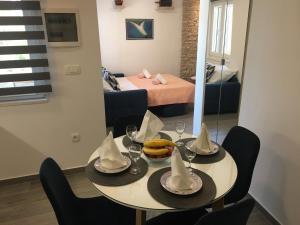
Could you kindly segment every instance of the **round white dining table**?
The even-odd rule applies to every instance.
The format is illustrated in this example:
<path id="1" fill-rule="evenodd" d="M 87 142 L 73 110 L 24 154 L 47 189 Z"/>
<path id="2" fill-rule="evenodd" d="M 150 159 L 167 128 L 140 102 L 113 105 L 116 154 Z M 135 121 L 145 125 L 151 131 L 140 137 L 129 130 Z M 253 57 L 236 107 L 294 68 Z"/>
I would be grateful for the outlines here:
<path id="1" fill-rule="evenodd" d="M 93 184 L 100 192 L 103 195 L 111 200 L 123 205 L 136 209 L 136 225 L 144 225 L 146 218 L 146 211 L 149 210 L 178 211 L 178 209 L 169 207 L 160 203 L 151 196 L 147 188 L 147 182 L 150 176 L 156 171 L 165 167 L 170 167 L 170 159 L 163 162 L 153 162 L 149 160 L 143 155 L 142 156 L 148 163 L 149 167 L 145 176 L 138 180 L 127 185 L 119 186 L 105 186 L 94 183 Z M 213 180 L 216 186 L 216 194 L 214 199 L 211 203 L 216 210 L 224 206 L 224 197 L 232 188 L 236 180 L 238 171 L 235 161 L 227 151 L 225 157 L 221 160 L 217 162 L 209 164 L 198 164 L 192 163 L 192 167 L 201 171 L 209 175 Z M 127 148 L 122 143 L 124 135 L 114 139 L 121 152 L 128 152 Z M 179 138 L 175 131 L 161 131 L 167 134 L 175 141 Z M 97 150 L 89 157 L 89 162 L 99 157 Z M 190 134 L 184 133 L 181 138 L 189 138 L 194 137 Z"/>

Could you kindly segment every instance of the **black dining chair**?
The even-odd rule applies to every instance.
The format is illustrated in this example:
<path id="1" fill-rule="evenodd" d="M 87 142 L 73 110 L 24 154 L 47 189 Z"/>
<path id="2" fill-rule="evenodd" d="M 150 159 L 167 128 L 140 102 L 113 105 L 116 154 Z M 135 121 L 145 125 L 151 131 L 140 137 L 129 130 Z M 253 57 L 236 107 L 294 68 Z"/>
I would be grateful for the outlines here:
<path id="1" fill-rule="evenodd" d="M 42 185 L 55 212 L 59 225 L 99 225 L 97 224 L 106 225 L 133 225 L 135 222 L 135 210 L 126 207 L 115 203 L 103 197 L 81 198 L 76 197 L 63 173 L 60 168 L 54 160 L 48 157 L 42 164 L 40 168 L 40 178 Z"/>
<path id="2" fill-rule="evenodd" d="M 243 199 L 248 193 L 250 186 L 253 172 L 254 168 L 258 155 L 260 147 L 260 142 L 258 137 L 252 132 L 247 129 L 240 126 L 234 126 L 229 132 L 224 140 L 222 145 L 231 155 L 235 161 L 237 165 L 238 171 L 237 179 L 234 186 L 231 190 L 225 197 L 225 204 L 235 203 Z M 205 215 L 208 212 L 204 209 L 200 208 L 198 209 L 185 211 L 183 212 L 165 213 L 156 218 L 166 223 L 173 224 L 180 224 L 180 221 L 186 225 L 190 225 L 194 224 L 198 217 Z"/>
<path id="3" fill-rule="evenodd" d="M 145 115 L 130 115 L 132 116 L 122 117 L 120 118 L 115 121 L 114 126 L 113 134 L 114 138 L 121 136 L 126 134 L 126 129 L 127 125 L 133 124 L 131 125 L 136 125 L 138 130 L 139 130 L 143 120 L 144 116 Z"/>
<path id="4" fill-rule="evenodd" d="M 240 126 L 234 126 L 229 132 L 225 138 L 222 144 L 223 148 L 227 150 L 231 155 L 235 161 L 237 166 L 238 172 L 237 179 L 234 186 L 231 190 L 225 197 L 225 204 L 228 204 L 237 202 L 244 198 L 248 193 L 251 183 L 253 173 L 260 147 L 260 141 L 256 134 L 245 128 Z"/>
<path id="5" fill-rule="evenodd" d="M 195 225 L 246 225 L 249 218 L 250 214 L 253 209 L 255 202 L 253 199 L 247 199 L 239 202 L 223 209 L 218 211 L 211 212 L 199 219 Z"/>
<path id="6" fill-rule="evenodd" d="M 166 220 L 160 216 L 152 218 L 153 219 L 148 220 L 146 225 L 203 225 L 246 225 L 250 214 L 253 208 L 255 203 L 253 199 L 247 199 L 240 202 L 227 207 L 221 210 L 216 211 L 202 215 L 198 215 L 198 217 L 191 220 L 188 216 L 179 220 L 175 217 L 171 220 Z M 190 223 L 193 221 L 194 219 L 194 223 Z"/>

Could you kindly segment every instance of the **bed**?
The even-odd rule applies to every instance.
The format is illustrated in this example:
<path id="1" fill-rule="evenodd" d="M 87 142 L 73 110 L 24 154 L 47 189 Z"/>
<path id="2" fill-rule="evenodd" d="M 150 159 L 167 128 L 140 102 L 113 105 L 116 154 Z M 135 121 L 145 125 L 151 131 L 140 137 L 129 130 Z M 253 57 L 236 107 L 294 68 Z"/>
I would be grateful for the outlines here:
<path id="1" fill-rule="evenodd" d="M 153 79 L 139 79 L 137 75 L 124 77 L 122 78 L 117 78 L 120 85 L 120 89 L 123 91 L 127 90 L 142 89 L 146 89 L 148 94 L 148 107 L 153 107 L 166 105 L 177 104 L 186 104 L 194 102 L 195 89 L 195 85 L 176 76 L 169 74 L 164 74 L 162 75 L 168 83 L 165 85 L 161 84 L 157 85 L 152 84 Z"/>

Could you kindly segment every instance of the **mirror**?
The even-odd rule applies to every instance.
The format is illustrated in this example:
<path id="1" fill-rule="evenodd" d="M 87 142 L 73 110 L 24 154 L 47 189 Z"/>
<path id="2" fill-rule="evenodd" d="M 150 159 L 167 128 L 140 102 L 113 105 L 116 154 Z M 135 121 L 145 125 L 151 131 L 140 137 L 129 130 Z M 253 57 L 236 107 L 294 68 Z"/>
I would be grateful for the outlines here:
<path id="1" fill-rule="evenodd" d="M 240 99 L 240 92 L 242 77 L 244 55 L 246 39 L 249 4 L 249 0 L 211 0 L 209 10 L 209 20 L 207 36 L 206 61 L 205 82 L 206 80 L 205 89 L 204 112 L 203 120 L 206 124 L 209 130 L 212 140 L 221 144 L 231 127 L 237 125 Z"/>

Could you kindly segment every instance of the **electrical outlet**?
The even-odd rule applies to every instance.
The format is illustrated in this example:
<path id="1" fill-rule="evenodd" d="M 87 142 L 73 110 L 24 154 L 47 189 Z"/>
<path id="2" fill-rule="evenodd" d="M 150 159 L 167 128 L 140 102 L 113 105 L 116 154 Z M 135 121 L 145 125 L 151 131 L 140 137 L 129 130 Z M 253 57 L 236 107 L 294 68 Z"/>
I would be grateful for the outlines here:
<path id="1" fill-rule="evenodd" d="M 79 142 L 81 137 L 80 138 L 80 134 L 78 133 L 73 133 L 71 134 L 72 140 L 72 142 Z"/>

